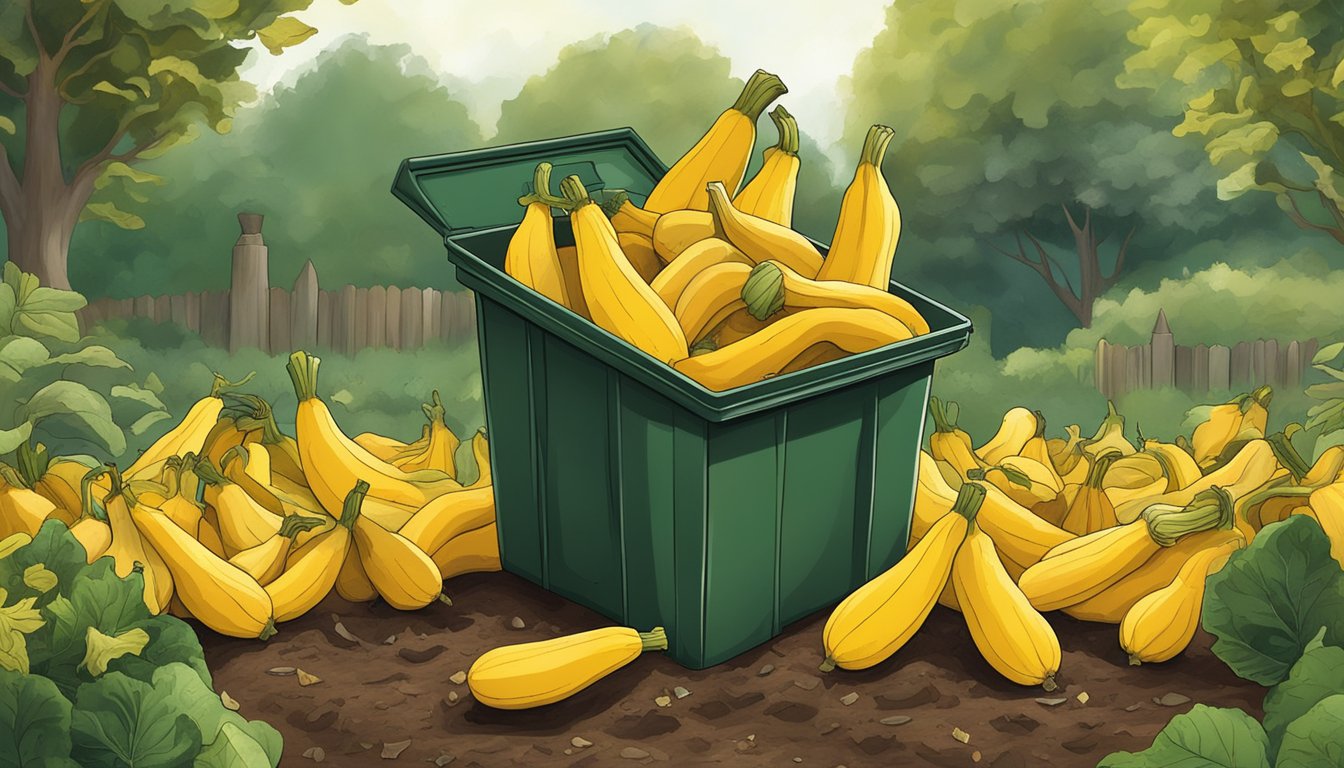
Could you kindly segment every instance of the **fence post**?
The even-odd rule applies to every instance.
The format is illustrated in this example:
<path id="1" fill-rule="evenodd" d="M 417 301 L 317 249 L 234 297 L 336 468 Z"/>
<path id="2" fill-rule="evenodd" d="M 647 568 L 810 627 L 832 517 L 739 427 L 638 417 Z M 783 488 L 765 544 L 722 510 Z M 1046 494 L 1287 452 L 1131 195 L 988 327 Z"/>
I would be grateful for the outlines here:
<path id="1" fill-rule="evenodd" d="M 1226 390 L 1231 388 L 1231 350 L 1226 345 L 1211 345 L 1208 351 L 1209 362 L 1208 371 L 1208 389 L 1213 390 Z"/>
<path id="2" fill-rule="evenodd" d="M 1175 386 L 1175 351 L 1174 338 L 1164 311 L 1160 309 L 1150 340 L 1152 360 L 1151 369 L 1151 383 L 1154 388 Z"/>
<path id="3" fill-rule="evenodd" d="M 261 234 L 263 219 L 261 213 L 238 213 L 241 234 L 233 249 L 231 284 L 229 296 L 229 330 L 228 349 L 233 352 L 245 347 L 256 347 L 267 351 L 269 346 L 269 296 L 268 251 Z"/>
<path id="4" fill-rule="evenodd" d="M 308 260 L 301 269 L 294 284 L 290 308 L 290 345 L 296 349 L 310 349 L 316 345 L 318 333 L 317 329 L 319 282 L 312 261 Z"/>

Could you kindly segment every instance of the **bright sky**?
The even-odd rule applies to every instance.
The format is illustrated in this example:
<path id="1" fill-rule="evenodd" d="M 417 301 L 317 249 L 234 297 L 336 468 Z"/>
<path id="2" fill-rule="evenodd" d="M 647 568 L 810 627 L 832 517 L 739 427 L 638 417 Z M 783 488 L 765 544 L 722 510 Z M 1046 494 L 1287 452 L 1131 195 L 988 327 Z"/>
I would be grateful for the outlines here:
<path id="1" fill-rule="evenodd" d="M 825 147 L 839 137 L 843 118 L 837 84 L 840 77 L 848 75 L 858 52 L 869 44 L 883 25 L 889 0 L 854 0 L 820 5 L 813 0 L 781 0 L 737 2 L 722 0 L 681 0 L 675 3 L 639 3 L 626 0 L 567 0 L 560 2 L 505 0 L 361 0 L 347 7 L 334 0 L 317 0 L 309 10 L 298 15 L 320 33 L 276 58 L 262 50 L 252 56 L 244 75 L 265 89 L 313 59 L 319 52 L 348 34 L 367 34 L 373 44 L 407 43 L 449 81 L 468 81 L 472 91 L 460 94 L 488 134 L 493 132 L 499 100 L 514 97 L 528 77 L 546 71 L 555 61 L 559 50 L 569 43 L 648 22 L 663 26 L 686 26 L 732 60 L 732 74 L 745 80 L 757 67 L 778 74 L 791 89 L 785 102 L 802 127 Z"/>

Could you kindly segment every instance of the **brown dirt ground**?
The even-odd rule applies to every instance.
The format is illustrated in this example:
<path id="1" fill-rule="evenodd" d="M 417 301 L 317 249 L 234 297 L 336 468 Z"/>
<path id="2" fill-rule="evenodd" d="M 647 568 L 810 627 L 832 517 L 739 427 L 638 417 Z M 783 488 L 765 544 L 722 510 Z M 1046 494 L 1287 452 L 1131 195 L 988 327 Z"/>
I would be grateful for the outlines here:
<path id="1" fill-rule="evenodd" d="M 383 604 L 353 605 L 333 596 L 308 615 L 284 626 L 268 643 L 222 638 L 199 627 L 216 686 L 240 701 L 242 715 L 271 722 L 286 738 L 285 766 L 313 765 L 312 748 L 321 747 L 324 764 L 339 766 L 392 765 L 382 757 L 385 744 L 411 740 L 396 760 L 404 764 L 440 763 L 455 768 L 525 765 L 588 766 L 672 765 L 821 766 L 1093 766 L 1110 751 L 1143 749 L 1170 718 L 1197 703 L 1244 708 L 1259 717 L 1264 690 L 1235 677 L 1209 650 L 1211 638 L 1201 633 L 1185 654 L 1166 664 L 1129 667 L 1117 644 L 1115 627 L 1051 616 L 1064 650 L 1059 692 L 1052 694 L 1007 683 L 980 658 L 958 614 L 939 606 L 906 648 L 869 671 L 819 673 L 819 639 L 825 612 L 801 621 L 778 638 L 727 663 L 704 671 L 688 671 L 656 653 L 645 656 L 565 702 L 532 711 L 497 712 L 474 702 L 467 686 L 449 680 L 485 651 L 502 644 L 539 640 L 608 625 L 603 618 L 520 579 L 503 573 L 465 576 L 447 583 L 454 603 L 403 614 Z M 267 674 L 275 667 L 299 667 L 322 681 L 302 688 L 296 676 Z M 678 685 L 691 693 L 663 708 L 654 701 Z M 1172 692 L 1192 702 L 1162 707 L 1153 700 Z M 1068 696 L 1065 703 L 1050 707 L 1035 701 L 1041 696 Z M 335 630 L 338 618 L 357 641 L 344 640 Z M 966 745 L 952 738 L 954 726 L 970 734 Z M 881 723 L 891 717 L 910 717 L 903 725 Z M 511 629 L 512 618 L 521 616 L 525 629 Z M 592 746 L 574 748 L 572 738 L 586 739 Z M 841 699 L 852 692 L 859 698 L 848 706 Z"/>

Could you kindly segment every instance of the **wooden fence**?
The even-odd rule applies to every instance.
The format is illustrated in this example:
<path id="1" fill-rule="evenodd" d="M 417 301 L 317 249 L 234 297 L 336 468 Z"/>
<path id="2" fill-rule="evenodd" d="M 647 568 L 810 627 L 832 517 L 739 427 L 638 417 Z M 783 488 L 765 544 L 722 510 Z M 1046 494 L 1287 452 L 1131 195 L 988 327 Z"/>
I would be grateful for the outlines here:
<path id="1" fill-rule="evenodd" d="M 441 291 L 433 288 L 357 287 L 349 284 L 337 290 L 321 290 L 312 260 L 304 265 L 291 289 L 269 285 L 268 252 L 261 235 L 262 216 L 244 213 L 238 215 L 243 232 L 233 250 L 231 285 L 228 290 L 195 292 L 178 295 L 94 300 L 78 313 L 83 330 L 101 320 L 117 318 L 145 318 L 157 322 L 173 322 L 201 335 L 205 343 L 230 349 L 257 348 L 272 354 L 286 354 L 295 349 L 324 348 L 348 355 L 369 348 L 414 349 L 436 340 L 455 341 L 475 335 L 475 300 L 470 291 Z"/>
<path id="2" fill-rule="evenodd" d="M 1173 387 L 1189 393 L 1203 393 L 1213 390 L 1248 389 L 1265 384 L 1275 387 L 1300 388 L 1303 376 L 1318 348 L 1318 340 L 1290 341 L 1266 340 L 1244 341 L 1232 346 L 1202 344 L 1195 346 L 1176 345 L 1164 312 L 1160 310 L 1149 344 L 1135 346 L 1116 345 L 1100 339 L 1095 350 L 1094 383 L 1101 394 L 1110 399 L 1138 390 Z"/>

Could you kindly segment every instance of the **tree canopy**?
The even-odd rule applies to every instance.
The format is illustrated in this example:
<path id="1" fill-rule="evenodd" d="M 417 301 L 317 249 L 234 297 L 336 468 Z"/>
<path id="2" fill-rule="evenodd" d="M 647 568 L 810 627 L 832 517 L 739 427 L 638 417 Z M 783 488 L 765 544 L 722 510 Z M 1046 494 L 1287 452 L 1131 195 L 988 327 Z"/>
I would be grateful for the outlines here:
<path id="1" fill-rule="evenodd" d="M 1161 94 L 1173 94 L 1184 108 L 1184 118 L 1172 133 L 1202 138 L 1209 162 L 1217 172 L 1217 196 L 1228 201 L 1252 191 L 1269 192 L 1289 218 L 1301 228 L 1321 232 L 1344 245 L 1344 10 L 1333 0 L 1146 0 L 1131 5 L 1138 24 L 1129 37 L 1141 49 L 1127 58 L 1121 84 Z"/>
<path id="2" fill-rule="evenodd" d="M 475 147 L 483 143 L 480 129 L 468 116 L 465 108 L 406 45 L 376 46 L 356 36 L 323 53 L 289 85 L 283 85 L 258 103 L 240 110 L 229 134 L 203 137 L 188 149 L 146 164 L 144 169 L 164 179 L 153 206 L 144 209 L 145 229 L 131 234 L 106 226 L 83 229 L 74 246 L 79 253 L 116 253 L 116 260 L 78 259 L 72 267 L 74 283 L 125 296 L 227 287 L 229 279 L 231 245 L 238 236 L 237 211 L 249 210 L 268 215 L 263 232 L 269 246 L 273 285 L 289 285 L 305 261 L 312 258 L 324 285 L 452 286 L 454 280 L 438 237 L 388 192 L 399 162 L 406 157 Z"/>
<path id="3" fill-rule="evenodd" d="M 883 169 L 912 231 L 938 244 L 924 258 L 943 263 L 956 253 L 977 260 L 979 278 L 1000 284 L 1008 258 L 1034 270 L 1082 326 L 1090 324 L 1092 304 L 1132 262 L 1136 243 L 1165 244 L 1170 232 L 1207 228 L 1228 214 L 1212 196 L 1212 178 L 1196 145 L 1170 134 L 1180 109 L 1151 92 L 1120 89 L 1115 82 L 1132 48 L 1125 37 L 1134 24 L 1123 0 L 1103 0 L 1083 4 L 1028 0 L 1009 4 L 991 0 L 955 0 L 948 2 L 892 5 L 886 26 L 856 61 L 844 143 L 853 150 L 871 123 L 886 123 L 897 131 Z M 964 261 L 953 265 L 962 280 L 975 280 Z M 911 268 L 909 251 L 897 257 L 897 271 Z M 997 253 L 997 267 L 983 267 Z"/>

